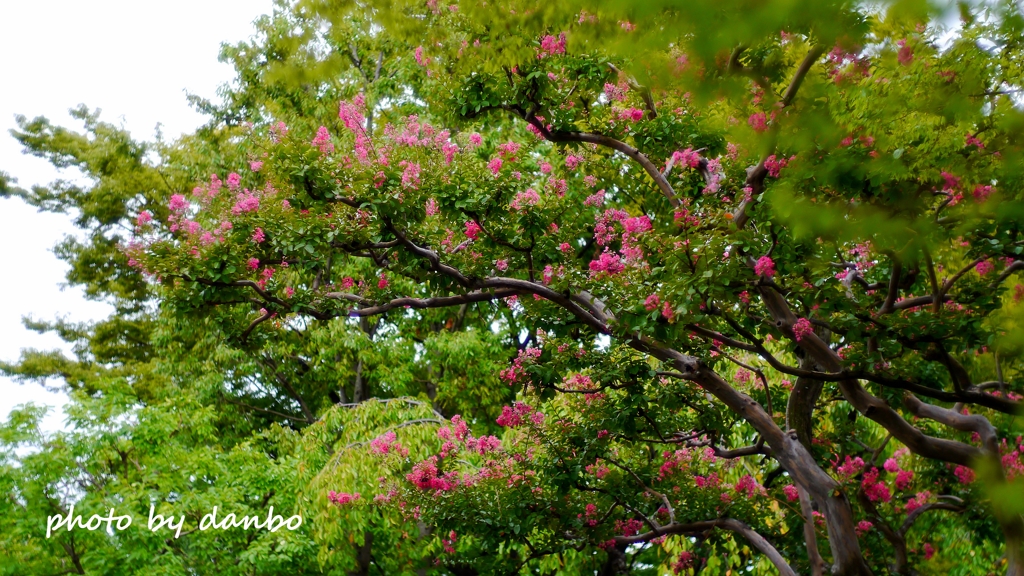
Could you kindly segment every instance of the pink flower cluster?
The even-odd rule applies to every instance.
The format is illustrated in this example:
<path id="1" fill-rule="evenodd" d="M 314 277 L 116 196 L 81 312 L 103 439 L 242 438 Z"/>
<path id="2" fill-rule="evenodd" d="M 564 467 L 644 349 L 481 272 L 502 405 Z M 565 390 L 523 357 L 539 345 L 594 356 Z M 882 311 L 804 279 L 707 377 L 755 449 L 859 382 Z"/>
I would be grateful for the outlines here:
<path id="1" fill-rule="evenodd" d="M 524 209 L 527 206 L 532 206 L 538 204 L 541 198 L 537 191 L 536 191 L 531 188 L 517 194 L 510 205 L 511 209 L 517 211 Z"/>
<path id="2" fill-rule="evenodd" d="M 783 487 L 783 491 L 788 501 L 792 502 L 799 499 L 799 491 L 795 485 L 791 484 Z"/>
<path id="3" fill-rule="evenodd" d="M 592 275 L 603 273 L 610 275 L 618 274 L 624 270 L 625 266 L 618 255 L 606 249 L 597 259 L 590 262 L 589 267 Z"/>
<path id="4" fill-rule="evenodd" d="M 401 445 L 397 440 L 397 434 L 393 431 L 387 431 L 370 442 L 370 453 L 378 455 L 385 455 L 393 453 L 403 456 L 408 456 L 408 450 Z"/>
<path id="5" fill-rule="evenodd" d="M 643 527 L 643 521 L 636 519 L 629 519 L 624 521 L 620 520 L 616 520 L 614 528 L 624 536 L 632 536 L 638 534 Z"/>
<path id="6" fill-rule="evenodd" d="M 868 499 L 872 502 L 880 501 L 888 503 L 891 499 L 891 494 L 888 487 L 884 482 L 878 481 L 879 471 L 877 468 L 871 468 L 869 471 L 864 473 L 862 484 L 862 488 Z"/>
<path id="7" fill-rule="evenodd" d="M 494 176 L 498 176 L 500 172 L 503 165 L 503 160 L 499 157 L 495 157 L 488 162 L 488 168 Z"/>
<path id="8" fill-rule="evenodd" d="M 237 215 L 244 213 L 257 211 L 259 208 L 259 198 L 247 189 L 237 196 L 235 203 L 231 210 L 232 214 Z"/>
<path id="9" fill-rule="evenodd" d="M 631 122 L 635 123 L 643 119 L 644 111 L 634 107 L 617 110 L 617 118 L 622 121 Z"/>
<path id="10" fill-rule="evenodd" d="M 525 364 L 532 362 L 539 358 L 542 352 L 541 348 L 528 348 L 520 351 L 510 367 L 504 370 L 499 373 L 499 378 L 506 381 L 510 385 L 514 384 L 524 379 L 528 379 L 525 367 Z"/>
<path id="11" fill-rule="evenodd" d="M 869 521 L 865 520 L 861 520 L 856 524 L 855 530 L 858 536 L 862 536 L 873 528 L 873 523 Z"/>
<path id="12" fill-rule="evenodd" d="M 626 96 L 629 89 L 628 84 L 624 83 L 617 84 L 605 83 L 604 86 L 604 93 L 609 100 L 610 101 L 617 101 L 622 102 L 626 100 Z"/>
<path id="13" fill-rule="evenodd" d="M 813 327 L 810 321 L 805 318 L 799 318 L 793 326 L 794 338 L 799 342 L 809 335 L 813 334 Z"/>
<path id="14" fill-rule="evenodd" d="M 565 160 L 565 164 L 568 169 L 575 170 L 584 160 L 585 157 L 573 154 L 569 154 Z"/>
<path id="15" fill-rule="evenodd" d="M 561 32 L 557 38 L 552 35 L 547 35 L 542 38 L 540 48 L 537 54 L 537 58 L 542 58 L 546 56 L 564 54 L 566 50 L 566 36 L 564 32 Z"/>
<path id="16" fill-rule="evenodd" d="M 513 428 L 517 427 L 523 424 L 527 418 L 531 416 L 534 411 L 532 407 L 522 402 L 516 402 L 511 406 L 503 406 L 501 415 L 497 418 L 496 422 L 499 426 Z"/>
<path id="17" fill-rule="evenodd" d="M 326 155 L 334 152 L 334 145 L 331 141 L 331 137 L 326 127 L 320 126 L 314 138 L 311 142 L 311 145 L 319 149 L 322 155 Z M 229 178 L 229 188 L 230 186 L 230 176 Z"/>
<path id="18" fill-rule="evenodd" d="M 475 221 L 465 221 L 465 235 L 471 240 L 477 240 L 482 230 L 479 224 Z"/>
<path id="19" fill-rule="evenodd" d="M 908 514 L 927 503 L 931 496 L 931 491 L 923 491 L 918 493 L 908 501 L 903 510 Z"/>
<path id="20" fill-rule="evenodd" d="M 748 121 L 748 125 L 756 132 L 764 132 L 768 129 L 767 118 L 766 114 L 763 112 L 757 112 L 749 116 Z"/>
<path id="21" fill-rule="evenodd" d="M 658 309 L 660 305 L 660 297 L 656 294 L 651 294 L 646 298 L 644 302 L 644 306 L 647 311 L 653 311 Z"/>
<path id="22" fill-rule="evenodd" d="M 349 504 L 361 498 L 360 493 L 340 493 L 332 490 L 328 494 L 329 501 L 335 505 L 342 506 Z"/>
<path id="23" fill-rule="evenodd" d="M 746 474 L 737 481 L 734 486 L 734 490 L 738 493 L 745 493 L 747 498 L 752 498 L 756 494 L 766 495 L 766 491 L 763 486 L 758 483 L 750 474 Z"/>
<path id="24" fill-rule="evenodd" d="M 954 474 L 961 484 L 970 484 L 974 482 L 976 477 L 974 471 L 967 467 L 958 465 L 954 470 Z"/>
<path id="25" fill-rule="evenodd" d="M 672 160 L 673 164 L 682 167 L 697 168 L 700 163 L 700 154 L 692 149 L 692 147 L 689 147 L 682 151 L 677 151 L 672 154 Z"/>
<path id="26" fill-rule="evenodd" d="M 988 198 L 994 191 L 993 187 L 988 185 L 979 185 L 974 188 L 973 192 L 973 196 L 977 202 L 981 203 L 985 202 Z"/>
<path id="27" fill-rule="evenodd" d="M 765 159 L 765 166 L 768 171 L 769 176 L 777 178 L 780 176 L 781 170 L 785 168 L 790 162 L 796 158 L 796 156 L 792 156 L 788 159 L 784 157 L 778 157 L 774 154 Z"/>
<path id="28" fill-rule="evenodd" d="M 769 278 L 773 277 L 776 273 L 774 261 L 768 256 L 762 256 L 757 261 L 755 265 L 754 270 L 757 275 Z"/>

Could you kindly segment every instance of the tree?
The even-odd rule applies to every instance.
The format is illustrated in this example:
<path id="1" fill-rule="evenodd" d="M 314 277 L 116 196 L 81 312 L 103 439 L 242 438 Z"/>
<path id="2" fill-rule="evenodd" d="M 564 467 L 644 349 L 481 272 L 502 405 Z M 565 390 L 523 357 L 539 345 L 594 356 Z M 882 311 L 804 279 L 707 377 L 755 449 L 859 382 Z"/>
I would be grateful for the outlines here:
<path id="1" fill-rule="evenodd" d="M 394 472 L 372 503 L 347 493 L 331 497 L 343 507 L 372 507 L 432 526 L 442 563 L 452 573 L 594 568 L 606 573 L 722 566 L 721 549 L 733 566 L 857 574 L 964 560 L 953 533 L 979 544 L 1001 537 L 1006 544 L 975 549 L 977 565 L 1022 573 L 1022 512 L 1005 495 L 1020 489 L 1021 451 L 1011 423 L 1019 408 L 1019 286 L 1012 281 L 1021 264 L 1019 106 L 1021 13 L 1010 3 L 963 10 L 961 22 L 948 33 L 927 11 L 900 4 L 877 14 L 844 3 L 804 3 L 753 10 L 738 3 L 632 8 L 616 5 L 440 5 L 432 3 L 381 8 L 381 34 L 424 39 L 411 55 L 422 71 L 415 96 L 437 121 L 413 116 L 387 125 L 367 120 L 377 103 L 364 93 L 341 102 L 339 118 L 312 131 L 278 123 L 252 132 L 256 164 L 223 187 L 207 185 L 169 200 L 173 237 L 149 239 L 129 252 L 182 312 L 231 320 L 249 338 L 272 338 L 284 327 L 320 323 L 355 326 L 370 317 L 401 342 L 439 311 L 459 307 L 493 318 L 494 328 L 527 337 L 501 378 L 520 395 L 497 419 L 507 429 L 500 443 L 484 433 L 482 421 L 454 417 L 438 430 L 438 453 L 417 462 L 396 446 L 403 436 L 393 429 L 366 447 Z M 328 3 L 309 3 L 329 22 L 342 10 Z"/>
<path id="2" fill-rule="evenodd" d="M 58 252 L 73 265 L 69 280 L 118 305 L 114 317 L 92 326 L 33 322 L 76 344 L 76 359 L 32 351 L 4 372 L 27 379 L 61 378 L 75 390 L 76 432 L 49 439 L 33 429 L 39 415 L 26 409 L 3 427 L 4 553 L 14 571 L 204 570 L 356 573 L 678 573 L 733 570 L 823 573 L 1021 572 L 1020 437 L 1021 268 L 1020 9 L 1009 3 L 961 8 L 961 22 L 946 31 L 948 15 L 906 2 L 873 11 L 840 2 L 659 4 L 575 3 L 343 4 L 309 0 L 259 21 L 260 37 L 223 51 L 239 72 L 220 105 L 193 97 L 212 122 L 181 142 L 141 144 L 82 107 L 86 135 L 25 119 L 16 135 L 30 152 L 85 170 L 96 185 L 19 190 L 2 174 L 0 190 L 48 210 L 76 211 L 90 238 Z M 308 524 L 288 540 L 231 533 L 228 542 L 197 531 L 175 541 L 70 533 L 52 541 L 38 536 L 42 506 L 102 508 L 128 501 L 140 517 L 154 499 L 166 510 L 206 511 L 216 503 L 255 513 L 272 504 L 304 514 Z"/>

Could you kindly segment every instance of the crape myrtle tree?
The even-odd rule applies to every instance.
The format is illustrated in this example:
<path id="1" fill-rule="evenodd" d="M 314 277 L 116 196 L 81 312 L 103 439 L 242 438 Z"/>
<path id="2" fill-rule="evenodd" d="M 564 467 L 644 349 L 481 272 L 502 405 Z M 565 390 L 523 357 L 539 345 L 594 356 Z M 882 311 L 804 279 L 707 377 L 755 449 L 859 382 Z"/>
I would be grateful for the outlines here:
<path id="1" fill-rule="evenodd" d="M 141 213 L 137 239 L 125 249 L 133 264 L 160 284 L 165 307 L 234 326 L 240 338 L 273 340 L 286 330 L 317 325 L 365 327 L 417 344 L 414 362 L 433 364 L 417 331 L 445 310 L 481 318 L 470 331 L 518 334 L 519 347 L 499 375 L 518 397 L 497 416 L 501 439 L 473 414 L 441 418 L 410 409 L 404 421 L 380 424 L 376 438 L 347 438 L 335 407 L 310 428 L 311 506 L 320 508 L 321 538 L 332 538 L 352 519 L 389 518 L 408 545 L 426 546 L 438 570 L 454 573 L 696 572 L 703 569 L 854 574 L 919 571 L 1022 574 L 1024 532 L 1019 501 L 1024 450 L 1012 419 L 1020 410 L 1021 234 L 1021 13 L 1013 3 L 961 8 L 941 19 L 925 6 L 900 4 L 872 11 L 847 3 L 668 3 L 629 8 L 622 3 L 424 3 L 380 7 L 378 34 L 420 40 L 412 52 L 420 77 L 405 92 L 426 111 L 383 123 L 370 115 L 388 100 L 363 91 L 339 102 L 337 117 L 315 128 L 271 121 L 250 131 L 250 160 L 229 175 L 167 198 L 167 235 L 154 234 L 150 213 Z M 352 7 L 311 3 L 329 21 Z M 434 446 L 425 455 L 423 426 L 436 428 Z"/>

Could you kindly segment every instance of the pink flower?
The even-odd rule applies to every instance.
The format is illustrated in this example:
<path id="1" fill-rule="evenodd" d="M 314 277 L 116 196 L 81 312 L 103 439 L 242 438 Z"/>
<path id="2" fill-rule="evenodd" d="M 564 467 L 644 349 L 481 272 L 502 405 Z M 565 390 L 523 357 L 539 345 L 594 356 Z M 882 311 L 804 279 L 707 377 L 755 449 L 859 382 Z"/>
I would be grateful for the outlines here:
<path id="1" fill-rule="evenodd" d="M 532 189 L 527 189 L 526 191 L 518 193 L 517 194 L 510 205 L 513 210 L 520 210 L 527 206 L 535 205 L 540 202 L 541 199 L 538 193 Z"/>
<path id="2" fill-rule="evenodd" d="M 935 555 L 936 549 L 929 543 L 925 543 L 923 547 L 925 560 L 929 560 Z"/>
<path id="3" fill-rule="evenodd" d="M 682 551 L 679 555 L 677 560 L 673 563 L 672 568 L 674 574 L 680 574 L 689 569 L 693 563 L 693 554 L 688 551 Z"/>
<path id="4" fill-rule="evenodd" d="M 961 484 L 972 484 L 975 480 L 975 473 L 972 469 L 962 466 L 957 466 L 954 470 L 954 474 Z"/>
<path id="5" fill-rule="evenodd" d="M 774 276 L 776 272 L 774 262 L 769 256 L 761 256 L 755 264 L 754 270 L 757 275 L 770 278 Z"/>
<path id="6" fill-rule="evenodd" d="M 805 318 L 799 318 L 796 322 L 793 327 L 794 336 L 798 342 L 813 333 L 813 327 L 809 320 Z"/>
<path id="7" fill-rule="evenodd" d="M 564 242 L 559 245 L 559 250 L 564 253 L 569 253 L 572 249 L 569 243 L 565 242 Z"/>
<path id="8" fill-rule="evenodd" d="M 248 268 L 249 268 L 253 270 L 258 269 L 260 260 L 254 257 L 248 259 L 247 264 Z"/>
<path id="9" fill-rule="evenodd" d="M 586 186 L 591 188 L 597 185 L 597 178 L 592 175 L 586 175 L 583 179 Z"/>
<path id="10" fill-rule="evenodd" d="M 336 505 L 341 506 L 349 504 L 361 498 L 360 493 L 338 493 L 333 491 L 329 491 L 328 498 L 330 502 Z"/>
<path id="11" fill-rule="evenodd" d="M 385 289 L 389 285 L 389 281 L 384 273 L 380 273 L 379 280 L 377 285 L 378 289 Z"/>
<path id="12" fill-rule="evenodd" d="M 618 116 L 619 120 L 631 122 L 637 122 L 642 120 L 644 114 L 643 110 L 633 107 L 619 111 Z"/>
<path id="13" fill-rule="evenodd" d="M 420 176 L 421 168 L 419 164 L 402 160 L 399 164 L 400 167 L 404 167 L 402 178 L 402 187 L 417 189 L 420 182 Z"/>
<path id="14" fill-rule="evenodd" d="M 256 212 L 259 208 L 259 198 L 249 191 L 245 189 L 244 193 L 238 195 L 236 203 L 231 210 L 233 214 L 238 215 L 249 212 Z"/>
<path id="15" fill-rule="evenodd" d="M 873 523 L 869 521 L 865 520 L 860 520 L 857 524 L 855 529 L 858 536 L 862 536 L 873 528 Z"/>
<path id="16" fill-rule="evenodd" d="M 550 163 L 546 162 L 542 162 L 539 167 L 541 172 L 544 174 L 548 174 L 552 172 L 552 166 Z"/>
<path id="17" fill-rule="evenodd" d="M 152 214 L 148 211 L 143 211 L 139 213 L 136 222 L 136 226 L 141 227 L 153 220 L 152 219 Z"/>
<path id="18" fill-rule="evenodd" d="M 236 173 L 233 172 L 228 175 L 227 180 L 227 185 L 230 190 L 236 190 L 240 185 L 240 176 Z"/>
<path id="19" fill-rule="evenodd" d="M 501 170 L 503 164 L 503 160 L 499 157 L 495 157 L 489 161 L 488 166 L 494 176 L 498 176 Z"/>
<path id="20" fill-rule="evenodd" d="M 469 239 L 473 240 L 477 240 L 482 230 L 480 226 L 476 221 L 469 221 L 465 222 L 465 234 Z"/>
<path id="21" fill-rule="evenodd" d="M 955 190 L 959 187 L 961 178 L 943 170 L 940 174 L 944 181 L 943 190 L 950 191 Z"/>
<path id="22" fill-rule="evenodd" d="M 734 490 L 739 493 L 746 493 L 747 498 L 753 498 L 754 494 L 761 492 L 763 488 L 750 474 L 746 474 L 737 481 L 734 487 Z"/>
<path id="23" fill-rule="evenodd" d="M 423 52 L 424 51 L 423 46 L 418 46 L 414 51 L 414 57 L 418 65 L 425 67 L 428 66 L 430 62 L 430 58 L 424 57 Z"/>
<path id="24" fill-rule="evenodd" d="M 897 460 L 894 458 L 890 458 L 885 461 L 883 468 L 890 473 L 895 473 L 901 470 Z"/>
<path id="25" fill-rule="evenodd" d="M 508 263 L 506 259 L 501 259 L 496 261 L 496 268 L 500 271 L 506 271 L 508 267 Z"/>
<path id="26" fill-rule="evenodd" d="M 587 197 L 584 201 L 584 206 L 592 206 L 599 207 L 604 204 L 605 196 L 605 190 L 600 190 L 594 194 Z"/>
<path id="27" fill-rule="evenodd" d="M 744 290 L 738 296 L 739 300 L 743 303 L 745 304 L 749 304 L 751 300 L 750 295 L 748 291 Z"/>
<path id="28" fill-rule="evenodd" d="M 473 133 L 469 135 L 469 140 L 471 147 L 479 147 L 482 143 L 482 136 L 478 133 Z"/>
<path id="29" fill-rule="evenodd" d="M 370 441 L 370 453 L 378 455 L 385 455 L 393 452 L 404 456 L 408 454 L 408 450 L 403 447 L 397 440 L 397 434 L 393 431 L 389 431 Z"/>
<path id="30" fill-rule="evenodd" d="M 513 428 L 519 426 L 523 423 L 523 419 L 533 411 L 532 407 L 522 402 L 516 402 L 511 406 L 503 406 L 501 415 L 497 418 L 496 423 L 500 426 Z"/>
<path id="31" fill-rule="evenodd" d="M 862 489 L 870 501 L 874 502 L 880 500 L 887 503 L 891 500 L 891 495 L 887 486 L 882 482 L 877 481 L 879 472 L 877 468 L 873 468 L 864 474 L 862 484 Z"/>
<path id="32" fill-rule="evenodd" d="M 914 57 L 912 49 L 908 46 L 906 46 L 906 39 L 902 39 L 897 42 L 899 49 L 897 56 L 897 60 L 902 65 L 907 65 L 911 63 Z"/>
<path id="33" fill-rule="evenodd" d="M 255 172 L 259 172 L 262 168 L 264 163 L 261 161 L 253 161 L 251 162 L 250 163 L 250 167 L 251 171 Z"/>
<path id="34" fill-rule="evenodd" d="M 434 216 L 438 214 L 439 210 L 438 205 L 435 199 L 431 198 L 426 201 L 425 207 L 427 216 Z"/>
<path id="35" fill-rule="evenodd" d="M 777 158 L 774 154 L 765 159 L 765 166 L 768 171 L 769 176 L 777 178 L 780 176 L 781 170 L 787 166 L 789 162 L 793 160 L 795 156 L 788 158 Z"/>
<path id="36" fill-rule="evenodd" d="M 295 292 L 293 288 L 289 286 L 290 287 L 285 287 L 284 291 L 286 296 L 286 297 L 290 298 L 294 295 L 294 291 Z"/>
<path id="37" fill-rule="evenodd" d="M 783 491 L 788 501 L 792 502 L 799 499 L 799 492 L 796 486 L 792 484 L 783 487 Z"/>
<path id="38" fill-rule="evenodd" d="M 583 156 L 573 155 L 575 154 L 571 154 L 566 157 L 565 161 L 566 167 L 571 170 L 575 170 L 584 159 Z"/>
<path id="39" fill-rule="evenodd" d="M 661 314 L 667 321 L 672 322 L 674 319 L 675 311 L 670 302 L 666 300 L 663 303 Z"/>
<path id="40" fill-rule="evenodd" d="M 621 86 L 609 83 L 604 83 L 604 93 L 609 100 L 610 101 L 625 101 L 627 96 L 626 96 L 629 89 L 628 85 L 624 84 Z"/>
<path id="41" fill-rule="evenodd" d="M 659 308 L 660 304 L 660 297 L 656 294 L 650 294 L 646 299 L 644 303 L 645 309 L 648 311 L 653 311 Z"/>
<path id="42" fill-rule="evenodd" d="M 541 40 L 540 50 L 538 54 L 538 58 L 542 58 L 547 55 L 556 55 L 565 53 L 566 43 L 565 33 L 563 32 L 556 38 L 555 36 L 549 35 L 544 36 Z"/>
<path id="43" fill-rule="evenodd" d="M 840 465 L 837 470 L 840 474 L 848 478 L 852 477 L 859 473 L 864 467 L 864 461 L 859 457 L 851 458 L 850 456 L 846 456 L 844 464 Z"/>
<path id="44" fill-rule="evenodd" d="M 895 481 L 895 486 L 897 490 L 906 490 L 910 485 L 914 477 L 914 472 L 909 470 L 901 470 L 897 473 L 897 477 Z"/>
<path id="45" fill-rule="evenodd" d="M 256 227 L 251 239 L 257 244 L 262 243 L 265 239 L 265 234 L 262 228 Z"/>
<path id="46" fill-rule="evenodd" d="M 171 196 L 169 205 L 169 209 L 173 212 L 183 212 L 188 208 L 189 204 L 184 195 L 179 194 L 175 194 Z"/>
<path id="47" fill-rule="evenodd" d="M 988 185 L 977 185 L 973 191 L 973 195 L 976 201 L 980 203 L 986 201 L 993 191 L 993 187 Z"/>
<path id="48" fill-rule="evenodd" d="M 748 123 L 753 130 L 760 133 L 766 131 L 768 127 L 766 114 L 763 112 L 758 112 L 751 115 L 748 119 Z"/>
<path id="49" fill-rule="evenodd" d="M 674 164 L 681 167 L 684 166 L 691 168 L 695 168 L 699 166 L 700 162 L 700 154 L 689 147 L 682 151 L 677 151 L 673 153 L 672 157 Z"/>
<path id="50" fill-rule="evenodd" d="M 548 265 L 544 268 L 542 277 L 544 284 L 549 284 L 552 282 L 554 273 L 552 266 Z"/>
<path id="51" fill-rule="evenodd" d="M 623 265 L 619 256 L 606 250 L 600 255 L 598 259 L 590 262 L 589 267 L 592 274 L 606 272 L 610 275 L 616 274 L 624 270 L 625 266 Z"/>
<path id="52" fill-rule="evenodd" d="M 984 260 L 975 265 L 975 269 L 979 275 L 983 276 L 993 271 L 994 271 L 995 267 L 989 260 Z"/>

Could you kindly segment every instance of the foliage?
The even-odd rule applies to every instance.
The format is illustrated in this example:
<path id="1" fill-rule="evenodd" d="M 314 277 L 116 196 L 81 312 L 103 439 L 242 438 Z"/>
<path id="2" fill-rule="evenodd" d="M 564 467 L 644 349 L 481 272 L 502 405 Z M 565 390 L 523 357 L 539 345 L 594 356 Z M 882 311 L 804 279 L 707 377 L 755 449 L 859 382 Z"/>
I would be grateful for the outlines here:
<path id="1" fill-rule="evenodd" d="M 193 567 L 224 554 L 273 555 L 281 569 L 358 573 L 688 573 L 692 572 L 977 573 L 1024 571 L 1024 519 L 1014 496 L 1024 487 L 1024 448 L 1020 438 L 1022 285 L 1021 109 L 1022 13 L 1013 3 L 961 6 L 958 24 L 925 3 L 899 2 L 873 10 L 845 2 L 587 3 L 341 3 L 309 0 L 259 21 L 260 39 L 224 51 L 240 74 L 220 105 L 193 99 L 213 120 L 194 136 L 152 148 L 162 160 L 151 164 L 146 148 L 81 109 L 90 137 L 24 120 L 18 139 L 56 164 L 80 166 L 98 182 L 89 189 L 2 190 L 49 210 L 79 209 L 89 244 L 65 244 L 73 280 L 120 304 L 116 316 L 93 327 L 38 323 L 81 345 L 75 360 L 32 352 L 6 371 L 32 380 L 61 375 L 76 390 L 84 411 L 117 404 L 116 433 L 82 420 L 71 438 L 44 439 L 30 432 L 38 415 L 27 409 L 8 424 L 9 443 L 31 440 L 44 451 L 7 464 L 13 493 L 36 489 L 54 504 L 129 497 L 117 491 L 55 494 L 53 486 L 78 476 L 54 441 L 95 459 L 107 441 L 132 442 L 188 412 L 181 434 L 147 444 L 155 493 L 183 495 L 192 511 L 221 498 L 243 508 L 272 486 L 280 504 L 302 512 L 309 526 L 287 543 L 237 541 L 218 553 L 199 534 L 187 540 Z M 225 464 L 247 472 L 199 488 L 180 482 L 182 471 Z M 39 543 L 25 534 L 15 553 L 36 558 Z M 108 473 L 137 491 L 132 469 Z"/>

